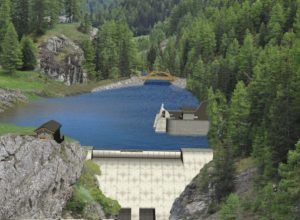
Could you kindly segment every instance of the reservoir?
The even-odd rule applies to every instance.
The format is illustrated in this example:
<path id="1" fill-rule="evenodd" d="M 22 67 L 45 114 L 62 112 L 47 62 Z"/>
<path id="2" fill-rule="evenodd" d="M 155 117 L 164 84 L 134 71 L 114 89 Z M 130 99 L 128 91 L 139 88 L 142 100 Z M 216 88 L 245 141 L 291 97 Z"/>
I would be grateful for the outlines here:
<path id="1" fill-rule="evenodd" d="M 155 85 L 154 84 L 109 90 L 76 96 L 59 98 L 49 98 L 41 99 L 19 106 L 4 113 L 0 114 L 0 123 L 9 123 L 24 126 L 28 126 L 37 127 L 45 122 L 49 120 L 55 120 L 61 123 L 63 126 L 61 130 L 63 134 L 71 137 L 79 141 L 82 145 L 93 146 L 97 149 L 121 149 L 144 150 L 177 150 L 181 148 L 208 148 L 207 137 L 179 136 L 174 136 L 166 134 L 158 134 L 154 132 L 153 125 L 154 119 L 156 114 L 159 110 L 162 103 L 164 103 L 167 109 L 178 109 L 183 106 L 197 107 L 199 103 L 195 97 L 189 92 L 180 88 L 170 85 Z"/>

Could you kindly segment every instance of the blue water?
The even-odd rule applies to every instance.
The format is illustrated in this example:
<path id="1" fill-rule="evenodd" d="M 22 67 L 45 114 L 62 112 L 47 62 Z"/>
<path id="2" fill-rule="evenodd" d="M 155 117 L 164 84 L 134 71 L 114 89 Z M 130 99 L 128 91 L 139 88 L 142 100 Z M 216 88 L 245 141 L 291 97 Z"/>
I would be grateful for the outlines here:
<path id="1" fill-rule="evenodd" d="M 146 86 L 133 87 L 99 92 L 70 97 L 40 99 L 17 107 L 10 111 L 0 115 L 0 122 L 11 123 L 22 126 L 31 126 L 36 127 L 49 120 L 53 119 L 58 121 L 63 125 L 62 129 L 62 133 L 80 141 L 82 145 L 94 146 L 99 149 L 114 149 L 175 150 L 184 147 L 208 147 L 207 137 L 172 136 L 167 134 L 158 134 L 154 132 L 153 125 L 155 115 L 159 110 L 162 102 L 167 109 L 177 109 L 183 106 L 198 106 L 198 101 L 190 92 L 173 86 L 151 85 L 144 85 Z"/>

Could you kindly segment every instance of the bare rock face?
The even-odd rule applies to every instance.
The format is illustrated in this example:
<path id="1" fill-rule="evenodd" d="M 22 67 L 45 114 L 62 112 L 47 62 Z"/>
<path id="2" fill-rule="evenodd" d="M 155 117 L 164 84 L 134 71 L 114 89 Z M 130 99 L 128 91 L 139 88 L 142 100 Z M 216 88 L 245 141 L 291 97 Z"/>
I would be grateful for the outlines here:
<path id="1" fill-rule="evenodd" d="M 170 220 L 219 220 L 218 212 L 210 215 L 209 211 L 209 207 L 212 202 L 214 192 L 214 188 L 210 180 L 211 175 L 213 171 L 213 162 L 209 162 L 200 172 L 185 189 L 179 197 L 174 201 L 171 211 Z M 257 167 L 251 167 L 236 175 L 235 180 L 235 189 L 234 194 L 241 195 L 246 193 L 250 191 L 253 187 L 252 181 L 254 177 L 257 173 Z M 208 182 L 207 186 L 203 187 L 203 172 L 205 168 L 205 172 L 208 177 Z"/>
<path id="2" fill-rule="evenodd" d="M 72 195 L 72 186 L 80 176 L 85 156 L 84 152 L 78 143 L 68 143 L 58 144 L 52 140 L 41 140 L 31 136 L 7 135 L 0 137 L 0 219 L 56 219 L 60 218 L 64 206 L 66 202 Z"/>
<path id="3" fill-rule="evenodd" d="M 56 80 L 64 82 L 67 85 L 86 83 L 87 81 L 87 74 L 84 70 L 82 65 L 84 60 L 84 54 L 80 47 L 78 46 L 72 41 L 65 36 L 61 35 L 48 38 L 45 42 L 40 45 L 39 50 L 40 67 L 43 72 L 52 78 Z"/>
<path id="4" fill-rule="evenodd" d="M 0 113 L 4 111 L 9 108 L 13 107 L 14 105 L 15 104 L 19 102 L 26 102 L 27 100 L 26 96 L 23 95 L 20 91 L 7 89 L 1 89 L 0 87 Z"/>
<path id="5" fill-rule="evenodd" d="M 170 220 L 196 220 L 205 219 L 207 216 L 209 205 L 211 201 L 211 194 L 213 189 L 209 186 L 208 189 L 204 190 L 201 189 L 201 178 L 202 176 L 201 173 L 195 177 L 178 198 L 174 201 L 171 211 Z M 208 163 L 204 168 L 210 166 Z"/>

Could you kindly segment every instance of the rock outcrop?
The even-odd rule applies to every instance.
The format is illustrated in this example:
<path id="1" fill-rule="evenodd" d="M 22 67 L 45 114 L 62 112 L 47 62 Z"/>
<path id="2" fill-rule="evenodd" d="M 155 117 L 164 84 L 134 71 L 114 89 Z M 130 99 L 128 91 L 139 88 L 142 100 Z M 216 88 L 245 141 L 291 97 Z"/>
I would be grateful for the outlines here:
<path id="1" fill-rule="evenodd" d="M 0 88 L 0 113 L 4 111 L 9 108 L 13 107 L 16 103 L 21 102 L 26 102 L 27 100 L 26 96 L 24 96 L 21 92 L 17 90 L 3 89 Z"/>
<path id="2" fill-rule="evenodd" d="M 203 176 L 201 171 L 191 182 L 185 189 L 179 197 L 174 201 L 171 211 L 170 220 L 196 220 L 205 219 L 207 216 L 209 206 L 211 199 L 212 189 L 209 185 L 207 189 L 203 190 L 201 185 Z M 208 172 L 212 172 L 212 162 L 208 163 L 210 164 L 205 165 L 202 170 L 206 169 Z"/>
<path id="3" fill-rule="evenodd" d="M 64 82 L 67 85 L 78 84 L 87 82 L 87 74 L 83 68 L 84 54 L 80 47 L 64 35 L 59 36 L 54 36 L 49 38 L 39 46 L 39 53 L 40 67 L 43 72 L 47 75 L 53 79 Z"/>
<path id="4" fill-rule="evenodd" d="M 218 213 L 211 215 L 209 213 L 209 207 L 212 202 L 212 196 L 214 193 L 214 188 L 210 182 L 210 175 L 213 171 L 212 162 L 208 164 L 202 169 L 206 169 L 205 172 L 201 171 L 184 190 L 181 195 L 177 198 L 173 204 L 171 211 L 170 220 L 219 220 Z M 252 189 L 252 181 L 257 172 L 257 168 L 253 167 L 245 170 L 239 174 L 235 178 L 235 193 L 239 196 L 248 192 Z M 203 180 L 203 173 L 206 175 L 206 180 Z M 203 184 L 203 181 L 208 181 L 208 183 Z M 207 185 L 204 188 L 203 185 Z"/>
<path id="5" fill-rule="evenodd" d="M 80 176 L 85 156 L 84 152 L 78 143 L 68 143 L 58 144 L 52 140 L 41 140 L 31 136 L 5 135 L 0 138 L 0 219 L 59 219 L 66 202 L 72 195 L 72 186 Z"/>

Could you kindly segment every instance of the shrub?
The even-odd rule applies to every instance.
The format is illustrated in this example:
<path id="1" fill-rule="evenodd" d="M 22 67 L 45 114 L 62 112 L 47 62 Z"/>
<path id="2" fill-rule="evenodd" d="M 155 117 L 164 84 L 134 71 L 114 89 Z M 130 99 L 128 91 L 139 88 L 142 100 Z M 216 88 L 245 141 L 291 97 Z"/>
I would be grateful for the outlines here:
<path id="1" fill-rule="evenodd" d="M 100 167 L 91 160 L 86 160 L 81 175 L 78 181 L 74 186 L 73 190 L 73 194 L 71 198 L 66 205 L 66 209 L 69 210 L 78 215 L 82 215 L 85 207 L 89 204 L 96 202 L 101 205 L 106 216 L 117 215 L 121 207 L 120 206 L 117 201 L 106 197 L 99 188 L 97 182 L 95 175 L 101 175 Z"/>

